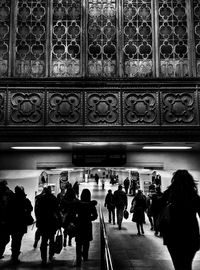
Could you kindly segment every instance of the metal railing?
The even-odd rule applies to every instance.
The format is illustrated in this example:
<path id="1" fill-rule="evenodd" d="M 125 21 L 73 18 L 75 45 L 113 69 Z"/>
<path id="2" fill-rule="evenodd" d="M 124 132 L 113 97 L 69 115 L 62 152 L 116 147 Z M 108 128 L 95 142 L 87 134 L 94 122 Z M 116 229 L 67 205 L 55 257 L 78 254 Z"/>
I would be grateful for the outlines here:
<path id="1" fill-rule="evenodd" d="M 100 228 L 101 246 L 101 269 L 104 270 L 113 270 L 113 265 L 110 250 L 109 248 L 108 241 L 105 224 L 103 214 L 101 209 L 101 205 L 100 204 L 99 209 L 100 224 Z"/>

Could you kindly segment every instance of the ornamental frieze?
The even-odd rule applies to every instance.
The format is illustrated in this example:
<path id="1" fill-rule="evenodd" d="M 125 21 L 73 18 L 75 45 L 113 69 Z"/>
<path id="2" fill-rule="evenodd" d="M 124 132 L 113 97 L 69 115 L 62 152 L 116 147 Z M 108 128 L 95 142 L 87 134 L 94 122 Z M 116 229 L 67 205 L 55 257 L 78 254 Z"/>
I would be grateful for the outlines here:
<path id="1" fill-rule="evenodd" d="M 162 101 L 161 106 L 162 125 L 196 125 L 198 124 L 197 111 L 198 106 L 197 105 L 197 101 L 196 92 L 192 91 L 188 91 L 186 92 L 174 92 L 162 93 L 161 96 Z"/>
<path id="2" fill-rule="evenodd" d="M 48 118 L 47 116 L 48 125 L 82 125 L 82 96 L 80 92 L 62 92 L 56 93 L 52 91 L 48 93 L 48 98 L 47 96 L 48 102 Z"/>
<path id="3" fill-rule="evenodd" d="M 157 125 L 159 124 L 158 111 L 158 93 L 135 92 L 134 93 L 126 92 L 125 92 L 123 95 L 123 121 L 124 125 Z"/>
<path id="4" fill-rule="evenodd" d="M 86 111 L 85 120 L 86 125 L 119 125 L 121 124 L 120 117 L 120 97 L 118 92 L 113 92 L 111 93 L 108 92 L 104 93 L 102 92 L 86 93 L 86 97 L 85 110 Z"/>
<path id="5" fill-rule="evenodd" d="M 8 124 L 11 125 L 44 125 L 44 92 L 36 91 L 11 91 L 9 94 L 9 111 Z"/>

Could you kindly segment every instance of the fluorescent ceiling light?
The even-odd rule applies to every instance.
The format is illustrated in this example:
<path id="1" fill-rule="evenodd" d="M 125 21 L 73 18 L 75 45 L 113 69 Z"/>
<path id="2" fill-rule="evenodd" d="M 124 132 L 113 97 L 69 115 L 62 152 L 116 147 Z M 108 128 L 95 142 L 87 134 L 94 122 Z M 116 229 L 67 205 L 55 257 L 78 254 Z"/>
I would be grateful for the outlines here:
<path id="1" fill-rule="evenodd" d="M 23 150 L 57 150 L 61 149 L 61 147 L 55 146 L 14 146 L 16 147 L 11 147 L 12 149 Z"/>
<path id="2" fill-rule="evenodd" d="M 190 149 L 193 147 L 185 146 L 144 146 L 143 149 L 147 149 L 158 150 L 185 150 Z"/>

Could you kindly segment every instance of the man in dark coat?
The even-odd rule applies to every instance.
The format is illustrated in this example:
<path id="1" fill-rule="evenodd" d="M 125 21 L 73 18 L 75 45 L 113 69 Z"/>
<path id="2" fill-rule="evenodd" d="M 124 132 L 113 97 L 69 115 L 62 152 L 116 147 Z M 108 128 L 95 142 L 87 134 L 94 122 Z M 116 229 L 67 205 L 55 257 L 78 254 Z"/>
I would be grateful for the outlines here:
<path id="1" fill-rule="evenodd" d="M 127 210 L 127 197 L 126 193 L 122 190 L 122 185 L 119 185 L 118 188 L 119 189 L 114 192 L 114 200 L 115 206 L 117 210 L 117 223 L 120 231 L 121 227 L 121 226 L 123 218 L 123 213 L 126 208 Z"/>
<path id="2" fill-rule="evenodd" d="M 52 261 L 54 254 L 54 239 L 57 229 L 61 227 L 61 218 L 59 210 L 58 201 L 56 197 L 52 194 L 51 193 L 51 187 L 45 187 L 44 190 L 45 188 L 44 194 L 37 199 L 36 202 L 35 208 L 36 224 L 41 234 L 41 239 L 42 237 L 40 249 L 41 253 L 42 265 L 46 265 L 47 261 L 47 244 L 49 240 L 49 260 Z"/>

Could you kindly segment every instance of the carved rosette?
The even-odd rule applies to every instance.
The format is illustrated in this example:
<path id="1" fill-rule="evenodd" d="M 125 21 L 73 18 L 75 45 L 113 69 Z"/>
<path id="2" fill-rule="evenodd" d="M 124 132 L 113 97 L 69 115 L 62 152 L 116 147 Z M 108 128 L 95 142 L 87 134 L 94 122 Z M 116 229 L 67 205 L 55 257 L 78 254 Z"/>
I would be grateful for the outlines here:
<path id="1" fill-rule="evenodd" d="M 81 125 L 83 117 L 82 116 L 82 96 L 80 92 L 66 93 L 61 92 L 57 93 L 53 92 L 49 92 L 48 95 L 48 125 Z"/>
<path id="2" fill-rule="evenodd" d="M 12 90 L 9 94 L 9 119 L 8 124 L 11 125 L 44 125 L 44 93 L 42 92 L 36 92 L 32 91 L 28 92 L 26 91 L 20 90 L 17 92 Z"/>
<path id="3" fill-rule="evenodd" d="M 0 94 L 0 125 L 4 125 L 5 123 L 5 116 L 6 108 L 5 110 L 6 99 L 6 95 L 4 91 L 1 91 Z"/>
<path id="4" fill-rule="evenodd" d="M 159 124 L 158 115 L 158 93 L 135 93 L 136 92 L 132 93 L 128 92 L 130 93 L 124 93 L 123 96 L 123 119 L 124 125 L 157 125 Z"/>
<path id="5" fill-rule="evenodd" d="M 161 116 L 162 114 L 162 124 L 165 125 L 198 125 L 197 112 L 197 107 L 198 109 L 197 102 L 196 93 L 194 92 L 189 91 L 186 93 L 173 93 L 162 93 L 162 102 L 161 106 L 162 111 Z"/>
<path id="6" fill-rule="evenodd" d="M 85 113 L 86 111 L 85 119 L 86 125 L 120 125 L 121 121 L 120 120 L 120 101 L 119 94 L 118 92 L 106 93 L 94 92 L 96 93 L 86 93 L 86 108 Z"/>

